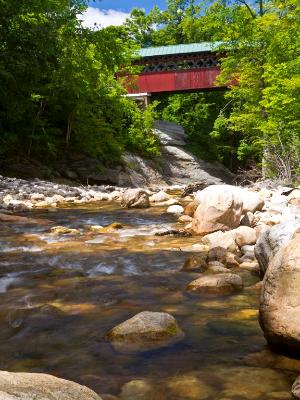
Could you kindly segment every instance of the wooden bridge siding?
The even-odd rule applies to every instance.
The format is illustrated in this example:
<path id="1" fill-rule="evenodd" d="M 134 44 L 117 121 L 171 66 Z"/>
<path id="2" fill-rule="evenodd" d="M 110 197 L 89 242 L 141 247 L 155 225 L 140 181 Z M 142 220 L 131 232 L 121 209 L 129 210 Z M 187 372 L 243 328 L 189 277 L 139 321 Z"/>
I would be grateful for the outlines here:
<path id="1" fill-rule="evenodd" d="M 215 83 L 214 83 L 220 71 L 221 70 L 217 67 L 204 68 L 206 69 L 192 70 L 171 71 L 148 73 L 142 74 L 137 77 L 136 88 L 132 87 L 128 89 L 129 93 L 150 93 L 173 92 L 200 89 L 212 89 L 216 87 Z"/>

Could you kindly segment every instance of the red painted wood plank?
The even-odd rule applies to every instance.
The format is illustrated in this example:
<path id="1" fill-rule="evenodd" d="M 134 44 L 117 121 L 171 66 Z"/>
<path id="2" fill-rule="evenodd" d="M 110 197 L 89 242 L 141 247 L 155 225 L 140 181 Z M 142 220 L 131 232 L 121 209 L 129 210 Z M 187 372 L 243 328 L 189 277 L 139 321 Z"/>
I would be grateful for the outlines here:
<path id="1" fill-rule="evenodd" d="M 128 88 L 128 93 L 154 93 L 179 91 L 199 89 L 208 89 L 216 87 L 214 83 L 220 71 L 218 67 L 209 68 L 194 70 L 170 71 L 141 74 L 137 78 L 136 85 Z"/>

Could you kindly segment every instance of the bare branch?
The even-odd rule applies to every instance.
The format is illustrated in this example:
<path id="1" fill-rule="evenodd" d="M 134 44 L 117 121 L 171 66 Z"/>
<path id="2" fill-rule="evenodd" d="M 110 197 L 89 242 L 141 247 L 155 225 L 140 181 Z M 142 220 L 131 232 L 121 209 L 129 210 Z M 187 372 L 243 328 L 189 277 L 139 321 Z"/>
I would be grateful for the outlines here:
<path id="1" fill-rule="evenodd" d="M 244 0 L 237 0 L 237 2 L 238 2 L 246 6 L 246 7 L 250 13 L 253 19 L 257 18 L 256 17 L 256 15 L 251 8 L 248 3 Z"/>

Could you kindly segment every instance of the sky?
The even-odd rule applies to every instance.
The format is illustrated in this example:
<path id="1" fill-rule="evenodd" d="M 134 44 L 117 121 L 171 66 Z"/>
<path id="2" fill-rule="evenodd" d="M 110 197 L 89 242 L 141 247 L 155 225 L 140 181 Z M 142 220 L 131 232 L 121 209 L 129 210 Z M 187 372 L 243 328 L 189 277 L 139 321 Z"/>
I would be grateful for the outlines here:
<path id="1" fill-rule="evenodd" d="M 82 19 L 85 26 L 89 27 L 93 27 L 95 23 L 100 24 L 102 28 L 111 25 L 118 25 L 122 24 L 129 15 L 130 11 L 135 7 L 144 8 L 147 12 L 156 5 L 164 9 L 166 5 L 165 0 L 97 0 L 95 1 L 89 1 L 89 6 Z"/>

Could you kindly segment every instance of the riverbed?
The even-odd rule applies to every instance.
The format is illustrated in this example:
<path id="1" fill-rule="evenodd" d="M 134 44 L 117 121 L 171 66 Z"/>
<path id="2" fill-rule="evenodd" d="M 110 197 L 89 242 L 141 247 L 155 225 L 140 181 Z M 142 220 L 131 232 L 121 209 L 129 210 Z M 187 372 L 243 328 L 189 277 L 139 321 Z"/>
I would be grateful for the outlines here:
<path id="1" fill-rule="evenodd" d="M 0 265 L 0 369 L 16 372 L 44 372 L 84 384 L 102 395 L 109 394 L 125 400 L 133 398 L 126 396 L 125 384 L 136 380 L 147 383 L 149 390 L 135 399 L 152 400 L 174 399 L 241 400 L 289 399 L 290 386 L 300 370 L 300 361 L 277 355 L 269 350 L 258 323 L 259 291 L 250 288 L 260 279 L 248 271 L 235 270 L 243 277 L 245 289 L 235 295 L 190 294 L 185 289 L 188 283 L 200 276 L 200 273 L 182 272 L 181 268 L 188 257 L 193 256 L 192 245 L 199 243 L 198 237 L 155 236 L 159 231 L 178 227 L 174 216 L 167 214 L 165 208 L 153 207 L 144 210 L 122 209 L 118 203 L 99 202 L 92 205 L 32 211 L 23 215 L 39 221 L 28 223 L 2 223 L 0 237 L 1 252 Z M 165 311 L 174 316 L 186 336 L 182 341 L 170 347 L 140 354 L 118 354 L 105 339 L 106 333 L 113 327 L 141 311 Z M 76 233 L 57 235 L 50 231 L 55 225 L 75 229 Z M 120 224 L 119 228 L 100 232 L 90 227 L 105 226 L 115 222 Z"/>

